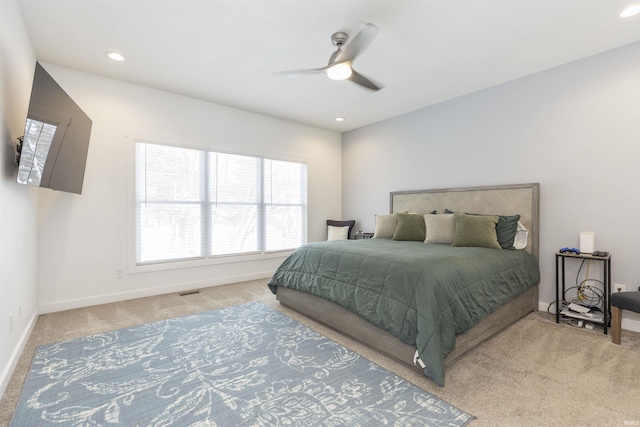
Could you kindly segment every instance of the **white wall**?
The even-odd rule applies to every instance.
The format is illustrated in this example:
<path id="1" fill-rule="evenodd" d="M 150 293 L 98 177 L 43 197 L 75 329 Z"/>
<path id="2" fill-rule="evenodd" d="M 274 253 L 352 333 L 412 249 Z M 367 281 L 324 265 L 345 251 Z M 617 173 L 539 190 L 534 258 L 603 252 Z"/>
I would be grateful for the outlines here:
<path id="1" fill-rule="evenodd" d="M 186 141 L 220 150 L 307 162 L 309 183 L 309 240 L 320 240 L 326 237 L 326 218 L 341 217 L 341 134 L 268 117 L 47 64 L 42 65 L 93 121 L 92 131 L 82 195 L 62 193 L 39 188 L 39 279 L 41 312 L 45 312 L 156 294 L 271 276 L 283 257 L 194 268 L 135 274 L 128 267 L 124 279 L 116 278 L 115 268 L 127 267 L 129 258 L 133 256 L 129 247 L 131 221 L 128 194 L 129 165 L 131 160 L 131 142 L 126 136 L 151 134 L 165 140 Z"/>
<path id="2" fill-rule="evenodd" d="M 596 231 L 596 249 L 612 252 L 612 280 L 636 291 L 640 283 L 640 265 L 637 260 L 640 225 L 640 42 L 604 53 L 349 132 L 343 135 L 343 216 L 360 220 L 355 229 L 374 230 L 374 213 L 388 213 L 390 191 L 537 182 L 541 183 L 541 225 L 540 248 L 541 281 L 540 298 L 543 306 L 555 299 L 555 252 L 564 246 L 579 247 L 579 231 Z M 622 326 L 638 328 L 640 316 L 627 313 Z"/>
<path id="3" fill-rule="evenodd" d="M 38 309 L 37 264 L 37 207 L 36 190 L 16 183 L 17 168 L 14 163 L 16 137 L 23 135 L 35 66 L 35 56 L 16 2 L 3 0 L 0 4 L 0 101 L 2 116 L 0 123 L 0 133 L 2 144 L 0 148 L 0 318 L 0 396 L 4 392 L 12 371 L 37 317 Z M 13 319 L 12 326 L 9 321 L 10 314 Z"/>

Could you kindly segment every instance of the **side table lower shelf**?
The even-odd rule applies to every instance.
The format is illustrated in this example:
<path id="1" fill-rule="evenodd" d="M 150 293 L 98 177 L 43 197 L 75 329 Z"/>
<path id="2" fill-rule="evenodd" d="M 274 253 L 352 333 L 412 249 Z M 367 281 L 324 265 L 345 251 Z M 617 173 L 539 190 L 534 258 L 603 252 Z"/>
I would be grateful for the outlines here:
<path id="1" fill-rule="evenodd" d="M 590 322 L 600 324 L 604 324 L 604 313 L 599 311 L 591 312 L 592 317 L 581 313 L 574 312 L 568 309 L 563 309 L 559 312 L 561 316 L 569 317 Z"/>

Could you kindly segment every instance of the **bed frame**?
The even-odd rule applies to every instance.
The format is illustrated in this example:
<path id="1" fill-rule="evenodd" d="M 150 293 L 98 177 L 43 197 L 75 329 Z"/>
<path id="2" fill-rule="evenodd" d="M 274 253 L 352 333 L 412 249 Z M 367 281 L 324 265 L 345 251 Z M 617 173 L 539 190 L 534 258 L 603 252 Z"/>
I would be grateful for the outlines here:
<path id="1" fill-rule="evenodd" d="M 523 184 L 392 192 L 390 196 L 390 213 L 405 211 L 419 213 L 426 213 L 436 209 L 439 214 L 446 209 L 453 211 L 486 214 L 514 215 L 519 214 L 521 223 L 529 230 L 528 244 L 525 250 L 538 259 L 539 232 L 539 183 Z M 373 325 L 354 313 L 334 303 L 314 295 L 278 286 L 276 297 L 281 303 L 356 340 L 365 344 L 397 360 L 422 372 L 421 368 L 413 363 L 416 347 L 407 345 L 391 334 Z M 514 297 L 464 334 L 457 336 L 455 350 L 448 355 L 445 362 L 449 364 L 462 355 L 531 312 L 538 309 L 538 284 Z"/>

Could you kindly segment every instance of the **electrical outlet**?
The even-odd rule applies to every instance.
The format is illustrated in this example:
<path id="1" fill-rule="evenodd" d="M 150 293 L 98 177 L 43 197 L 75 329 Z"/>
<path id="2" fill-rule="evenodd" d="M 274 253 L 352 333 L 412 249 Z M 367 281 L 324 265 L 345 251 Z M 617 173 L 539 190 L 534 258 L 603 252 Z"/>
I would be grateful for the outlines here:
<path id="1" fill-rule="evenodd" d="M 626 290 L 626 285 L 622 284 L 614 284 L 612 289 L 612 293 L 625 292 Z"/>
<path id="2" fill-rule="evenodd" d="M 115 273 L 116 278 L 123 278 L 124 276 L 124 268 L 120 267 L 118 268 L 116 268 Z"/>
<path id="3" fill-rule="evenodd" d="M 13 329 L 13 314 L 11 314 L 13 313 L 9 314 L 9 325 L 10 333 Z"/>
<path id="4" fill-rule="evenodd" d="M 18 319 L 21 319 L 22 313 L 22 306 L 20 302 L 18 305 Z"/>

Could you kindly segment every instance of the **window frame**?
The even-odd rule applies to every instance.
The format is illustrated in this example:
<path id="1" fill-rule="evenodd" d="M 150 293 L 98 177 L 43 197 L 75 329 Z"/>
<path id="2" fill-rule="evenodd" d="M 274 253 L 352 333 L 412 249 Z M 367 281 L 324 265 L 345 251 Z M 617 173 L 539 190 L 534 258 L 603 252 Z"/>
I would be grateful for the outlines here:
<path id="1" fill-rule="evenodd" d="M 274 259 L 283 259 L 296 249 L 276 250 L 267 251 L 261 248 L 257 251 L 237 254 L 224 254 L 186 259 L 157 261 L 142 263 L 137 263 L 137 240 L 136 236 L 137 228 L 136 171 L 136 144 L 140 142 L 184 149 L 201 150 L 207 153 L 218 153 L 254 157 L 269 160 L 299 163 L 307 167 L 306 182 L 307 198 L 303 216 L 304 223 L 302 231 L 304 235 L 304 243 L 308 242 L 309 201 L 308 196 L 309 183 L 308 162 L 294 157 L 287 158 L 261 154 L 215 149 L 210 144 L 200 143 L 194 144 L 192 139 L 187 142 L 180 138 L 167 138 L 136 132 L 128 132 L 127 139 L 129 164 L 128 171 L 128 190 L 127 263 L 127 273 L 131 274 L 192 268 Z M 263 248 L 265 238 L 263 229 L 261 237 Z M 265 208 L 264 200 L 260 205 L 263 212 Z M 263 219 L 263 224 L 258 227 L 264 229 L 265 223 Z"/>

